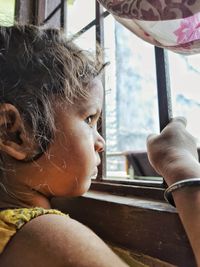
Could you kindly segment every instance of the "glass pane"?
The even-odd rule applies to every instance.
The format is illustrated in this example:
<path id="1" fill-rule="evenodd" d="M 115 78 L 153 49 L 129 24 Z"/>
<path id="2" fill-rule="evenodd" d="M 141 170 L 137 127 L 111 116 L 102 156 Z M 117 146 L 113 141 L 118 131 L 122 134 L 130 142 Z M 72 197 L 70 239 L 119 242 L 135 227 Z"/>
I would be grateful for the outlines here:
<path id="1" fill-rule="evenodd" d="M 172 92 L 173 108 L 173 116 L 183 116 L 187 118 L 188 124 L 187 128 L 194 136 L 198 138 L 198 143 L 200 146 L 200 124 L 197 122 L 200 117 L 200 69 L 199 65 L 200 59 L 200 55 L 185 56 L 177 54 L 170 52 L 168 52 L 170 72 L 171 88 Z"/>
<path id="2" fill-rule="evenodd" d="M 93 0 L 89 0 L 85 1 L 81 0 L 73 0 L 69 1 L 69 0 L 66 2 L 68 3 L 67 8 L 67 32 L 68 36 L 70 36 L 78 32 L 79 31 L 89 23 L 93 20 L 95 19 L 95 1 Z M 81 14 L 80 12 L 81 10 Z"/>
<path id="3" fill-rule="evenodd" d="M 15 4 L 15 0 L 0 0 L 0 25 L 7 26 L 12 25 L 14 22 L 14 18 Z"/>
<path id="4" fill-rule="evenodd" d="M 136 178 L 135 170 L 127 159 L 126 154 L 137 154 L 137 152 L 146 151 L 146 138 L 151 132 L 159 133 L 156 81 L 156 77 L 154 51 L 154 47 L 148 44 L 137 37 L 118 23 L 114 21 L 112 17 L 108 16 L 105 20 L 105 45 L 106 59 L 111 62 L 106 71 L 106 117 L 107 169 L 107 177 L 120 178 Z"/>
<path id="5" fill-rule="evenodd" d="M 74 40 L 74 41 L 77 45 L 83 49 L 87 50 L 88 52 L 88 50 L 93 53 L 95 53 L 96 42 L 95 37 L 96 36 L 95 27 L 93 27 L 91 28 Z"/>

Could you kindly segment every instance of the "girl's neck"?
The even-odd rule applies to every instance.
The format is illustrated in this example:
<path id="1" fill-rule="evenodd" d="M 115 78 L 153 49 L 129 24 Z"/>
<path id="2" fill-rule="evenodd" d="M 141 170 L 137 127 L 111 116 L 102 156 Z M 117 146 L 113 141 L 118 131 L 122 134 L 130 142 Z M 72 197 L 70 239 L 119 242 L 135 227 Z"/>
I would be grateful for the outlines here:
<path id="1" fill-rule="evenodd" d="M 50 197 L 46 194 L 41 193 L 36 189 L 41 187 L 36 185 L 41 185 L 44 179 L 45 175 L 40 169 L 41 169 L 39 164 L 31 163 L 24 164 L 17 161 L 12 161 L 8 163 L 12 166 L 14 171 L 7 172 L 5 177 L 0 177 L 0 208 L 7 208 L 11 207 L 12 208 L 17 207 L 15 208 L 28 207 L 38 207 L 47 208 L 47 209 L 51 208 L 50 201 Z"/>
<path id="2" fill-rule="evenodd" d="M 9 188 L 1 184 L 0 189 L 0 209 L 15 208 L 20 208 L 27 207 L 25 208 L 34 207 L 40 207 L 48 209 L 51 208 L 50 201 L 44 196 L 38 192 L 30 190 L 30 192 L 27 191 L 29 190 L 24 191 L 12 190 Z"/>

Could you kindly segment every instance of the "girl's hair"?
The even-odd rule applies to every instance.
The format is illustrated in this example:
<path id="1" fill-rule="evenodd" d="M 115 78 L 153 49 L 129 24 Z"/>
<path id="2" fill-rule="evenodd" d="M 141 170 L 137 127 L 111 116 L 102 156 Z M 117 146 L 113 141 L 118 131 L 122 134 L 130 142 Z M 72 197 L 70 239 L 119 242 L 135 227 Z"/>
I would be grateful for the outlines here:
<path id="1" fill-rule="evenodd" d="M 40 148 L 41 153 L 45 151 L 50 141 L 53 137 L 55 129 L 52 102 L 53 96 L 57 96 L 63 100 L 72 103 L 78 99 L 87 97 L 87 86 L 91 80 L 98 76 L 101 70 L 104 66 L 102 62 L 97 59 L 87 52 L 80 49 L 71 41 L 66 39 L 62 33 L 56 29 L 44 29 L 30 25 L 15 25 L 11 27 L 0 27 L 0 105 L 3 103 L 11 103 L 18 109 L 24 122 L 31 130 L 33 137 L 38 144 Z"/>

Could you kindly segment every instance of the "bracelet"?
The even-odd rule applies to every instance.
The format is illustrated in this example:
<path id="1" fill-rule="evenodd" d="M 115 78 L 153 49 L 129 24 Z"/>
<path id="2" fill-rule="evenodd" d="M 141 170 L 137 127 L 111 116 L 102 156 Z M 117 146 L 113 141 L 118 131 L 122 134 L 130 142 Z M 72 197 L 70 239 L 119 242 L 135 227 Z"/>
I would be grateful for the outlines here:
<path id="1" fill-rule="evenodd" d="M 199 185 L 200 187 L 200 178 L 191 178 L 189 179 L 185 179 L 177 182 L 171 185 L 165 190 L 164 195 L 164 199 L 170 204 L 175 207 L 176 207 L 172 194 L 172 192 L 173 192 L 179 189 L 187 186 L 191 187 L 192 186 L 197 186 Z"/>

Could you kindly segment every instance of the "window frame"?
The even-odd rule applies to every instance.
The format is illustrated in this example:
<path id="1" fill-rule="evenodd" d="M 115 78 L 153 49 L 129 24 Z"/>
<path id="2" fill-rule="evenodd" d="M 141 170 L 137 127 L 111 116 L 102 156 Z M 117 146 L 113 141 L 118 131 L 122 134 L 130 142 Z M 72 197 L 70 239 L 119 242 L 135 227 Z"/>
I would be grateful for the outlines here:
<path id="1" fill-rule="evenodd" d="M 56 0 L 52 1 L 42 0 L 15 0 L 15 19 L 18 23 L 22 23 L 23 24 L 27 23 L 35 25 L 40 25 L 49 24 L 62 29 L 66 29 L 67 0 Z"/>
<path id="2" fill-rule="evenodd" d="M 83 196 L 71 199 L 65 198 L 55 198 L 52 203 L 53 207 L 70 214 L 71 217 L 86 225 L 102 238 L 106 242 L 119 248 L 123 248 L 129 255 L 133 254 L 133 258 L 137 258 L 142 263 L 147 264 L 147 266 L 168 267 L 173 267 L 177 266 L 188 267 L 188 264 L 192 267 L 196 266 L 193 253 L 186 234 L 175 209 L 167 204 L 162 202 L 134 196 L 129 197 L 125 196 L 117 196 L 112 193 L 91 190 Z"/>

